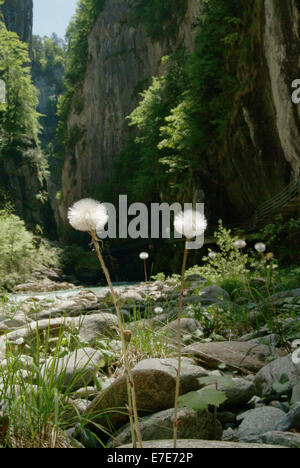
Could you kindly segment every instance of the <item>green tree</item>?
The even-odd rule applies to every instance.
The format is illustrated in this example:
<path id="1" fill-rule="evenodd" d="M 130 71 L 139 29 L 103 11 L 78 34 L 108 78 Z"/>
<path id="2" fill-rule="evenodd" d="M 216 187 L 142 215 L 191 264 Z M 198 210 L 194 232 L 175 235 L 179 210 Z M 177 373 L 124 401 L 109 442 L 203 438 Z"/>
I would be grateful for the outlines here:
<path id="1" fill-rule="evenodd" d="M 38 172 L 41 180 L 45 174 L 47 165 L 39 146 L 39 134 L 40 130 L 39 119 L 39 115 L 36 109 L 38 102 L 38 93 L 31 80 L 31 71 L 29 65 L 28 49 L 27 45 L 21 42 L 16 34 L 8 31 L 3 27 L 0 31 L 0 76 L 6 84 L 6 103 L 0 104 L 0 160 L 5 157 L 26 158 L 38 167 Z"/>
<path id="2" fill-rule="evenodd" d="M 160 198 L 161 191 L 165 192 L 166 185 L 171 183 L 169 175 L 165 170 L 161 161 L 164 154 L 158 147 L 160 140 L 160 128 L 164 125 L 165 119 L 173 105 L 177 102 L 186 85 L 185 75 L 183 71 L 183 65 L 186 60 L 186 50 L 180 50 L 175 54 L 164 58 L 165 74 L 160 77 L 154 77 L 152 83 L 148 89 L 140 94 L 141 98 L 140 105 L 128 116 L 129 126 L 133 128 L 133 134 L 121 154 L 119 162 L 116 167 L 116 180 L 124 180 L 123 189 L 134 198 L 149 202 Z"/>
<path id="3" fill-rule="evenodd" d="M 121 164 L 117 166 L 117 175 L 121 171 L 124 190 L 143 200 L 159 198 L 186 201 L 190 201 L 195 187 L 203 175 L 211 174 L 211 166 L 217 161 L 226 141 L 226 131 L 234 110 L 234 97 L 239 88 L 236 71 L 238 57 L 235 46 L 239 43 L 245 9 L 237 0 L 208 0 L 203 4 L 196 32 L 195 51 L 189 54 L 178 50 L 166 59 L 164 76 L 154 78 L 152 85 L 141 94 L 141 101 L 129 117 L 130 125 L 135 131 L 134 136 L 126 146 L 120 157 Z M 178 14 L 174 2 L 150 2 L 146 0 L 138 0 L 133 8 L 133 14 L 136 22 L 146 23 L 149 28 L 154 27 L 164 32 L 164 22 L 169 10 L 169 18 Z"/>
<path id="4" fill-rule="evenodd" d="M 32 53 L 33 51 L 32 68 L 32 73 L 33 81 L 40 91 L 40 96 L 38 110 L 41 115 L 41 119 L 42 131 L 40 137 L 42 147 L 48 159 L 52 182 L 56 182 L 60 181 L 61 169 L 61 159 L 59 155 L 63 150 L 62 146 L 57 136 L 57 127 L 58 123 L 57 110 L 58 97 L 63 91 L 63 84 L 66 62 L 66 43 L 55 34 L 50 37 L 45 37 L 33 36 Z"/>
<path id="5" fill-rule="evenodd" d="M 153 39 L 158 40 L 164 37 L 164 38 L 172 36 L 177 32 L 178 28 L 179 19 L 183 17 L 187 7 L 187 0 L 135 0 L 131 14 L 131 23 L 136 26 L 142 23 L 144 26 L 148 35 Z"/>

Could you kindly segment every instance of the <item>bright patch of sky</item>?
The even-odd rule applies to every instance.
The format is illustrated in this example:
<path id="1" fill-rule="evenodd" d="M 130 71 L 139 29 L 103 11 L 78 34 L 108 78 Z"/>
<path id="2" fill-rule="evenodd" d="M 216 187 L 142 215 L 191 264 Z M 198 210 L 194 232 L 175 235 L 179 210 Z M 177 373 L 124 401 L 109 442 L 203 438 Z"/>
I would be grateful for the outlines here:
<path id="1" fill-rule="evenodd" d="M 33 0 L 34 7 L 33 30 L 33 34 L 41 36 L 51 36 L 52 33 L 56 33 L 60 38 L 64 38 L 66 30 L 74 13 L 75 13 L 78 0 Z"/>

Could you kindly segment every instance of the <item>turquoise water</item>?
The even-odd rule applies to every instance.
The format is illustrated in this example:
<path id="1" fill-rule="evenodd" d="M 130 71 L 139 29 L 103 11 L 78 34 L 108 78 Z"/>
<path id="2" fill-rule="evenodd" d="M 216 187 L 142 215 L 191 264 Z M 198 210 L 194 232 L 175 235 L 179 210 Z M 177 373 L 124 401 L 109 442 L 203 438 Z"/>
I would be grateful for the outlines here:
<path id="1" fill-rule="evenodd" d="M 9 300 L 14 302 L 18 302 L 28 299 L 26 298 L 31 298 L 55 300 L 57 298 L 63 298 L 61 297 L 68 298 L 74 296 L 81 292 L 93 292 L 98 296 L 105 295 L 109 290 L 109 286 L 103 286 L 99 287 L 87 287 L 74 289 L 64 290 L 60 290 L 49 292 L 20 293 L 16 294 L 8 294 L 7 296 Z M 138 284 L 139 283 L 114 283 L 114 290 L 119 291 L 126 287 L 131 286 Z"/>

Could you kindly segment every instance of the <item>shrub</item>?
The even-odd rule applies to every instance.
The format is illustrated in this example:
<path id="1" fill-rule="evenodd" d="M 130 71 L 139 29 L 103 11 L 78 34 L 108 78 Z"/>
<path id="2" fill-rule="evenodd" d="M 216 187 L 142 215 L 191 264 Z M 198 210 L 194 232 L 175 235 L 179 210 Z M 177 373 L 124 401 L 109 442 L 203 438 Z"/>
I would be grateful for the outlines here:
<path id="1" fill-rule="evenodd" d="M 34 235 L 26 229 L 24 221 L 14 214 L 6 210 L 0 210 L 0 287 L 9 288 L 28 279 L 35 267 L 40 264 L 51 267 L 59 267 L 60 249 L 51 247 L 49 243 L 45 240 L 41 240 L 39 246 L 36 245 Z"/>
<path id="2" fill-rule="evenodd" d="M 249 256 L 241 250 L 235 247 L 234 243 L 237 241 L 238 237 L 232 235 L 231 231 L 225 228 L 220 219 L 219 224 L 219 230 L 214 235 L 218 249 L 218 250 L 213 257 L 208 256 L 203 258 L 204 265 L 200 267 L 194 267 L 188 271 L 200 273 L 203 277 L 212 282 L 215 283 L 223 282 L 228 279 L 234 279 L 239 278 L 239 286 L 241 285 L 241 281 L 246 277 L 249 271 L 246 266 L 251 262 Z M 232 292 L 232 287 L 229 287 L 230 293 Z"/>
<path id="3" fill-rule="evenodd" d="M 32 270 L 36 253 L 33 241 L 33 235 L 26 230 L 24 222 L 17 216 L 4 210 L 0 210 L 0 215 L 0 286 L 9 285 L 16 282 L 17 278 L 21 280 L 25 278 Z"/>

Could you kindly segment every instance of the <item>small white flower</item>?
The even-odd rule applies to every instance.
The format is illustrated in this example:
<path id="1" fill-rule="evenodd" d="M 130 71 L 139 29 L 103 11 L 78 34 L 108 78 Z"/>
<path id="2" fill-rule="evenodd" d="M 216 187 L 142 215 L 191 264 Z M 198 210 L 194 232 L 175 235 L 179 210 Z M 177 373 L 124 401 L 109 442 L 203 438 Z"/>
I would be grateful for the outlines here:
<path id="1" fill-rule="evenodd" d="M 154 309 L 154 313 L 156 314 L 160 314 L 163 313 L 163 308 L 161 307 L 157 307 Z"/>
<path id="2" fill-rule="evenodd" d="M 108 220 L 108 216 L 107 211 L 105 205 L 95 200 L 87 198 L 88 199 L 83 199 L 77 202 L 69 209 L 68 214 L 68 220 L 72 227 L 80 231 L 89 232 L 94 230 L 99 232 L 103 230 Z"/>
<path id="3" fill-rule="evenodd" d="M 266 245 L 263 243 L 257 243 L 256 245 L 255 243 L 255 249 L 258 251 L 256 252 L 262 253 L 266 251 Z"/>
<path id="4" fill-rule="evenodd" d="M 247 245 L 247 244 L 244 240 L 240 239 L 234 242 L 234 246 L 238 249 L 242 249 L 246 247 Z"/>
<path id="5" fill-rule="evenodd" d="M 207 222 L 204 215 L 198 211 L 192 210 L 185 210 L 179 213 L 175 218 L 174 223 L 175 230 L 181 235 L 183 235 L 188 239 L 192 239 L 199 236 L 203 234 L 207 227 Z"/>
<path id="6" fill-rule="evenodd" d="M 147 260 L 149 258 L 149 254 L 146 252 L 142 252 L 141 254 L 140 252 L 139 258 L 142 260 Z"/>
<path id="7" fill-rule="evenodd" d="M 209 258 L 214 259 L 217 257 L 217 253 L 213 251 L 210 251 L 208 255 Z"/>

